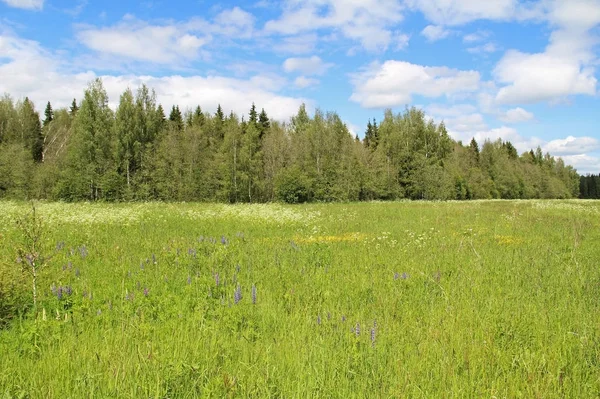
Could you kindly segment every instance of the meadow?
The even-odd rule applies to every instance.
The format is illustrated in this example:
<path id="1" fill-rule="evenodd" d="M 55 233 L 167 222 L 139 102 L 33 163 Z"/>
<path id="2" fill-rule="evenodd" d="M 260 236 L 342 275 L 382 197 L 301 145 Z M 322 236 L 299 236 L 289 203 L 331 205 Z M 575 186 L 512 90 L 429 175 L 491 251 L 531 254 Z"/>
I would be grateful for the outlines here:
<path id="1" fill-rule="evenodd" d="M 0 329 L 0 397 L 62 398 L 107 397 L 134 398 L 255 397 L 308 398 L 312 397 L 437 398 L 593 398 L 600 397 L 600 201 L 553 201 L 388 202 L 293 205 L 141 204 L 37 203 L 37 212 L 44 218 L 44 251 L 55 254 L 39 275 L 37 310 L 31 307 L 31 280 L 15 261 L 22 236 L 13 220 L 30 209 L 25 202 L 0 202 L 0 256 L 1 286 L 7 298 L 29 304 Z"/>

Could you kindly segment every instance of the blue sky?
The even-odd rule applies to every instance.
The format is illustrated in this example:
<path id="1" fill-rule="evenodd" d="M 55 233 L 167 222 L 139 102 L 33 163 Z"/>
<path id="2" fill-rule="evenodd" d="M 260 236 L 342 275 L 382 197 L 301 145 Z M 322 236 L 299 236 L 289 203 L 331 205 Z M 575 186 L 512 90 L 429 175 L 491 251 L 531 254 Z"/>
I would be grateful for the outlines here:
<path id="1" fill-rule="evenodd" d="M 417 105 L 437 121 L 444 120 L 453 138 L 467 142 L 474 136 L 478 141 L 501 138 L 512 142 L 521 152 L 539 146 L 575 166 L 580 173 L 600 173 L 600 132 L 597 124 L 600 107 L 598 87 L 600 0 L 293 0 L 279 1 L 266 0 L 229 2 L 187 1 L 0 0 L 0 92 L 7 92 L 17 99 L 28 95 L 41 111 L 49 99 L 55 108 L 68 105 L 74 97 L 80 99 L 87 83 L 96 77 L 102 77 L 113 107 L 126 87 L 134 89 L 143 83 L 155 89 L 160 102 L 168 109 L 174 103 L 185 109 L 201 105 L 204 110 L 213 112 L 219 102 L 226 109 L 245 114 L 253 101 L 275 118 L 286 121 L 304 101 L 311 110 L 337 111 L 352 131 L 362 137 L 368 118 L 381 118 L 385 108 L 401 111 L 407 106 Z"/>

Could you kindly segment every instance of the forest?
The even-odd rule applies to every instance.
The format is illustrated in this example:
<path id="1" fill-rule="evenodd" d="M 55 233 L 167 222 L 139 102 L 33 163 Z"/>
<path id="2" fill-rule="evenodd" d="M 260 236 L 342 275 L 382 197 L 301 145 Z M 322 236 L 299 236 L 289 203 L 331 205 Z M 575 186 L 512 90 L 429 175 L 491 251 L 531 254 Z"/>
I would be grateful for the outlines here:
<path id="1" fill-rule="evenodd" d="M 134 91 L 128 89 L 121 95 L 116 110 L 111 109 L 102 81 L 98 79 L 89 84 L 82 99 L 67 108 L 56 109 L 48 102 L 42 115 L 28 98 L 16 101 L 6 94 L 0 101 L 0 198 L 75 201 L 188 201 L 246 203 L 281 201 L 288 203 L 412 199 L 438 200 L 560 198 L 598 198 L 600 194 L 600 176 L 579 176 L 574 168 L 538 148 L 519 154 L 513 144 L 502 140 L 464 143 L 453 141 L 442 122 L 437 123 L 427 118 L 423 111 L 413 107 L 398 113 L 387 110 L 380 121 L 369 120 L 363 140 L 353 136 L 336 112 L 317 111 L 311 117 L 303 104 L 287 123 L 270 119 L 266 110 L 249 103 L 248 117 L 225 113 L 220 105 L 213 114 L 199 108 L 181 111 L 177 105 L 165 111 L 150 88 L 143 86 Z"/>

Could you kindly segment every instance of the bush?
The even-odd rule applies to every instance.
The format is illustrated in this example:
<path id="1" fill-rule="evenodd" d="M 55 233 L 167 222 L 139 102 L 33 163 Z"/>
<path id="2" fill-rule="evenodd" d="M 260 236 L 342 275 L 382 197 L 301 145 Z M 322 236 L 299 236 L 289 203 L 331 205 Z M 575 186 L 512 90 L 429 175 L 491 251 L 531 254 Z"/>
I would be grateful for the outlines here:
<path id="1" fill-rule="evenodd" d="M 288 203 L 303 203 L 308 201 L 310 196 L 310 184 L 308 179 L 298 167 L 291 167 L 293 168 L 282 169 L 275 180 L 275 190 L 277 198 L 282 201 Z"/>

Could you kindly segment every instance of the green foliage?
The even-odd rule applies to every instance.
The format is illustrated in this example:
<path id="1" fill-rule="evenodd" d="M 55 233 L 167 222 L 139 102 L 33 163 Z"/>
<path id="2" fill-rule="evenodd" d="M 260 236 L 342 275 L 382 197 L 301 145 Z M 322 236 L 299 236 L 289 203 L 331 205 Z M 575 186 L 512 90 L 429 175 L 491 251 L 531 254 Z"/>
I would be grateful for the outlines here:
<path id="1" fill-rule="evenodd" d="M 275 179 L 275 190 L 277 199 L 286 203 L 294 204 L 307 202 L 310 198 L 310 183 L 308 178 L 299 167 L 290 167 L 292 168 L 282 169 Z"/>
<path id="2" fill-rule="evenodd" d="M 70 201 L 93 200 L 119 201 L 144 200 L 184 201 L 267 202 L 279 199 L 276 180 L 285 177 L 288 169 L 303 171 L 306 200 L 324 202 L 366 200 L 427 199 L 436 200 L 559 198 L 587 197 L 592 183 L 580 179 L 576 170 L 537 148 L 519 156 L 513 143 L 500 141 L 478 143 L 473 137 L 468 146 L 452 141 L 444 122 L 436 123 L 414 106 L 396 114 L 387 109 L 380 124 L 373 119 L 368 121 L 364 139 L 352 136 L 337 113 L 317 110 L 311 116 L 303 103 L 288 123 L 270 120 L 264 108 L 251 104 L 247 122 L 232 112 L 226 117 L 220 104 L 213 115 L 199 108 L 181 111 L 178 105 L 172 105 L 168 120 L 154 93 L 143 84 L 135 93 L 128 89 L 122 94 L 114 114 L 108 106 L 107 95 L 99 79 L 90 84 L 79 106 L 74 99 L 71 109 L 54 109 L 47 103 L 43 128 L 37 111 L 27 98 L 15 105 L 8 95 L 0 100 L 0 197 L 53 199 Z"/>

